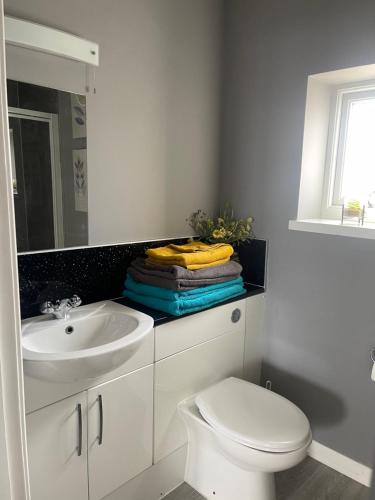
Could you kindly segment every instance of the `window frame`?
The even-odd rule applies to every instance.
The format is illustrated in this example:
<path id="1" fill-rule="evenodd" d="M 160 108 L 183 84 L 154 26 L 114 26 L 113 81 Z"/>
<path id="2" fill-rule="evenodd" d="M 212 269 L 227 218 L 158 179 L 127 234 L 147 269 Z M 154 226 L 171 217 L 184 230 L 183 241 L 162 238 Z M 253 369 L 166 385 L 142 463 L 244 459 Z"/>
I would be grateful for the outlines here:
<path id="1" fill-rule="evenodd" d="M 324 182 L 322 195 L 321 216 L 324 219 L 340 219 L 342 211 L 340 195 L 342 185 L 344 170 L 343 168 L 345 145 L 347 134 L 349 114 L 352 103 L 359 100 L 375 98 L 375 81 L 367 81 L 354 84 L 342 85 L 333 87 L 332 92 L 328 127 L 327 148 L 325 165 Z M 366 209 L 366 221 L 375 221 L 375 209 Z"/>

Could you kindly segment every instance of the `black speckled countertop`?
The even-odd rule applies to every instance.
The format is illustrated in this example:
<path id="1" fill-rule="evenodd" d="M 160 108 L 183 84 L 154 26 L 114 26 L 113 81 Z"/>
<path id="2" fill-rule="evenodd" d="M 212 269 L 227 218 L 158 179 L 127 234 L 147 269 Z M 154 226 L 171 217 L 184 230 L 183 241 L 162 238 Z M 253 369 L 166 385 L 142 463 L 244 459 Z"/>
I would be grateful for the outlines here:
<path id="1" fill-rule="evenodd" d="M 125 305 L 131 308 L 144 313 L 150 316 L 154 319 L 154 326 L 159 326 L 162 324 L 177 320 L 184 317 L 193 315 L 203 311 L 204 310 L 200 311 L 179 316 L 174 316 L 167 313 L 150 308 L 141 304 L 136 303 L 127 298 L 120 298 L 113 301 L 120 304 Z M 256 295 L 264 293 L 265 289 L 262 287 L 254 285 L 246 284 L 246 294 L 232 298 L 203 310 L 213 309 L 222 305 L 237 301 Z"/>

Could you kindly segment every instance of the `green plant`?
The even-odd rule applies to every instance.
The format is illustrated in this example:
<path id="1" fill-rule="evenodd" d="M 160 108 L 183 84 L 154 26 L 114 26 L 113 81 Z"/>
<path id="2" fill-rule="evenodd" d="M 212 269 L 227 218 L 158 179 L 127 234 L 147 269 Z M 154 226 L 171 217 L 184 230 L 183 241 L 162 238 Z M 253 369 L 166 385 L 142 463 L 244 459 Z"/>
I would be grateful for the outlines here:
<path id="1" fill-rule="evenodd" d="M 230 204 L 227 203 L 222 211 L 220 211 L 219 216 L 212 218 L 200 209 L 190 215 L 187 221 L 190 226 L 201 239 L 209 243 L 228 243 L 243 242 L 249 240 L 253 235 L 252 226 L 254 221 L 252 217 L 241 219 L 236 219 L 234 215 L 234 211 Z"/>
<path id="2" fill-rule="evenodd" d="M 358 200 L 354 199 L 351 199 L 346 202 L 346 208 L 349 214 L 355 215 L 359 215 L 361 211 L 361 204 Z"/>

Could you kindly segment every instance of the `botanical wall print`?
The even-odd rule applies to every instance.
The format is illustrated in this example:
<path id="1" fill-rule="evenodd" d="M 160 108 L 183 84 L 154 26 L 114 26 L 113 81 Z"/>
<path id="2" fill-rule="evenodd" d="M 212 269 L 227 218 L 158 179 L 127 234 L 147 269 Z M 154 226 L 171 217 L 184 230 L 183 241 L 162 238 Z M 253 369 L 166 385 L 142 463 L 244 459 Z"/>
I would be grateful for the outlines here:
<path id="1" fill-rule="evenodd" d="M 86 137 L 86 97 L 76 94 L 71 94 L 72 119 L 72 135 L 73 139 Z"/>
<path id="2" fill-rule="evenodd" d="M 72 150 L 73 156 L 74 184 L 75 202 L 75 211 L 88 212 L 88 203 L 87 180 L 87 152 L 84 148 L 80 150 Z"/>

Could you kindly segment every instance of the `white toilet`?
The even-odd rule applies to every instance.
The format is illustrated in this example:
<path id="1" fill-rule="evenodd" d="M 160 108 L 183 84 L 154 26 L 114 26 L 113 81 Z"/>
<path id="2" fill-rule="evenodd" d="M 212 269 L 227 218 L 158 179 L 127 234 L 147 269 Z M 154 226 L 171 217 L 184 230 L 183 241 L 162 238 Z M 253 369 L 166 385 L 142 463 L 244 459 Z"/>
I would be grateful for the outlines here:
<path id="1" fill-rule="evenodd" d="M 209 499 L 222 500 L 275 500 L 274 472 L 285 470 L 296 465 L 305 458 L 312 439 L 309 422 L 303 412 L 291 402 L 281 396 L 254 384 L 237 378 L 230 377 L 181 402 L 178 406 L 179 412 L 186 425 L 188 433 L 188 455 L 184 480 L 205 497 Z"/>

